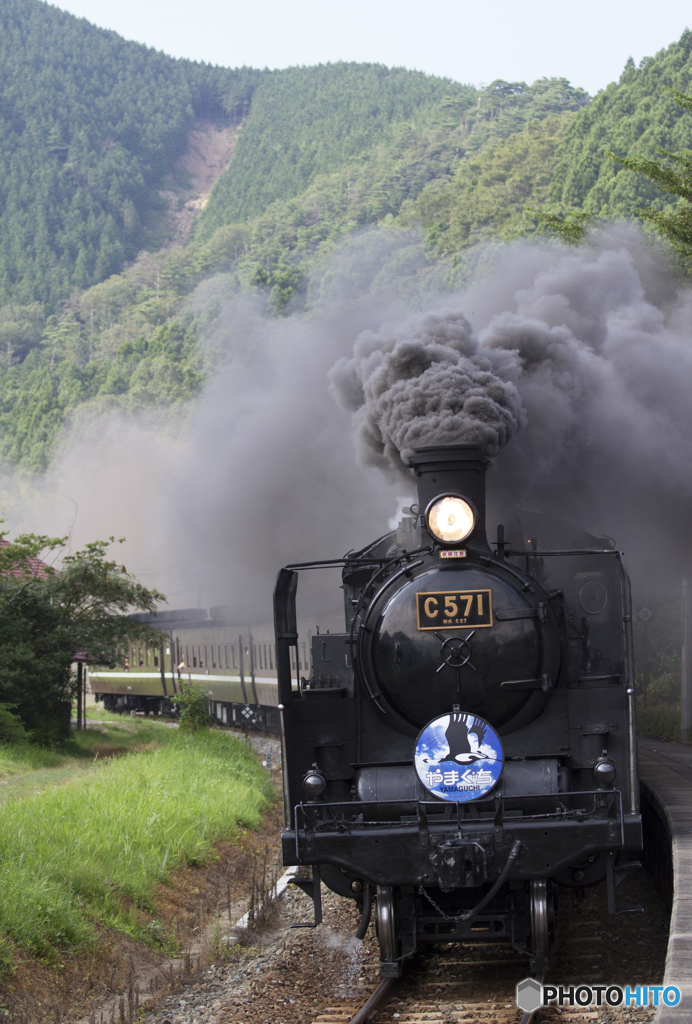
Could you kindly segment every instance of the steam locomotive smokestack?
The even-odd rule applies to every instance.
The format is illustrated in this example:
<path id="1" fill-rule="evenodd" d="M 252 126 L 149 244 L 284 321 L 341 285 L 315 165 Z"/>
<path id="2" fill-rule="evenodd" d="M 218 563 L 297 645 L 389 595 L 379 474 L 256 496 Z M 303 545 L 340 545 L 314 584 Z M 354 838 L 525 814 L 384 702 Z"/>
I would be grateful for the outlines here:
<path id="1" fill-rule="evenodd" d="M 416 448 L 409 459 L 409 466 L 413 469 L 417 479 L 419 511 L 423 515 L 432 500 L 444 494 L 456 494 L 469 500 L 475 508 L 478 516 L 476 530 L 463 546 L 478 550 L 490 551 L 486 535 L 486 496 L 485 473 L 490 461 L 480 445 L 450 445 Z"/>

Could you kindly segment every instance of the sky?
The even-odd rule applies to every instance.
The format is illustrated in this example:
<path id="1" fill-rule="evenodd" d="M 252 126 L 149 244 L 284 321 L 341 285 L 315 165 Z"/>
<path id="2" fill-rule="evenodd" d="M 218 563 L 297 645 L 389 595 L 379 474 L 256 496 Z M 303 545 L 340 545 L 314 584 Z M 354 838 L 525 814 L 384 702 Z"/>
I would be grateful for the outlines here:
<path id="1" fill-rule="evenodd" d="M 593 94 L 618 78 L 629 55 L 638 63 L 678 39 L 692 19 L 692 11 L 680 0 L 669 0 L 661 6 L 638 0 L 583 0 L 578 4 L 560 4 L 553 0 L 495 0 L 490 4 L 460 0 L 437 0 L 431 5 L 405 0 L 350 0 L 349 4 L 314 0 L 253 0 L 253 4 L 223 3 L 216 0 L 100 0 L 72 0 L 55 6 L 169 54 L 231 67 L 242 66 L 279 68 L 345 60 L 407 67 L 477 85 L 487 84 L 497 78 L 530 83 L 541 77 L 564 77 Z"/>

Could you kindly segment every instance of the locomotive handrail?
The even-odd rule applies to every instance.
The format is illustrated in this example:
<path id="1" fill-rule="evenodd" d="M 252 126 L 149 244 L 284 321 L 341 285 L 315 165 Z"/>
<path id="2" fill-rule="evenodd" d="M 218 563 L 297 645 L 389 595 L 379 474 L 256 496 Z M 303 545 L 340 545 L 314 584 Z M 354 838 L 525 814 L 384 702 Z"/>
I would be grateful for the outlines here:
<path id="1" fill-rule="evenodd" d="M 389 559 L 349 559 L 343 556 L 343 558 L 328 560 L 319 560 L 312 562 L 288 564 L 285 568 L 293 570 L 315 568 L 344 565 L 384 565 Z"/>
<path id="2" fill-rule="evenodd" d="M 587 555 L 599 554 L 622 555 L 622 551 L 612 548 L 606 549 L 570 549 L 542 550 L 538 549 L 520 550 L 508 550 L 504 553 L 508 556 L 533 556 L 537 557 L 552 556 Z"/>
<path id="3" fill-rule="evenodd" d="M 325 559 L 302 563 L 295 563 L 289 564 L 284 568 L 293 570 L 337 566 L 377 566 L 384 567 L 417 554 L 430 552 L 432 548 L 428 545 L 409 551 L 404 550 L 391 557 L 363 559 L 359 558 L 352 558 L 347 555 L 337 559 Z"/>
<path id="4" fill-rule="evenodd" d="M 627 685 L 628 705 L 628 720 L 630 767 L 630 804 L 632 815 L 639 812 L 639 792 L 636 733 L 636 717 L 634 675 L 634 658 L 631 605 L 631 583 L 625 567 L 622 553 L 620 552 L 618 558 L 619 563 L 622 594 L 623 614 L 623 628 L 626 663 L 625 681 Z"/>

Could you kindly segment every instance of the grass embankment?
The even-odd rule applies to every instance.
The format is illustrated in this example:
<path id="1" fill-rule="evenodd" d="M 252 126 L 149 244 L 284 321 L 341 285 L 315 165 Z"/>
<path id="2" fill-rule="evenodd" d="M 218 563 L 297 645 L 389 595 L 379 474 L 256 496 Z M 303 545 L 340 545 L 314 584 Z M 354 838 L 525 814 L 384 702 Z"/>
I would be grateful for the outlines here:
<path id="1" fill-rule="evenodd" d="M 12 799 L 33 795 L 86 774 L 102 766 L 104 759 L 130 752 L 146 752 L 162 744 L 162 726 L 153 722 L 134 721 L 114 716 L 114 722 L 103 728 L 73 732 L 69 741 L 58 749 L 48 749 L 28 744 L 9 745 L 0 743 L 0 805 Z"/>
<path id="2" fill-rule="evenodd" d="M 150 908 L 154 885 L 166 881 L 171 871 L 184 864 L 198 864 L 213 856 L 214 841 L 231 838 L 241 826 L 257 827 L 271 794 L 269 781 L 250 749 L 230 733 L 205 730 L 193 735 L 142 721 L 134 734 L 139 744 L 150 731 L 158 747 L 146 753 L 134 753 L 93 767 L 87 778 L 83 776 L 17 801 L 6 801 L 0 812 L 0 933 L 35 956 L 51 960 L 61 948 L 81 949 L 97 940 L 97 923 L 123 931 L 150 944 L 167 941 L 140 910 Z M 80 735 L 78 743 L 97 745 L 105 736 L 89 731 Z M 10 962 L 11 946 L 6 942 L 0 958 Z M 28 758 L 49 757 L 27 750 Z M 5 758 L 25 756 L 3 751 Z"/>

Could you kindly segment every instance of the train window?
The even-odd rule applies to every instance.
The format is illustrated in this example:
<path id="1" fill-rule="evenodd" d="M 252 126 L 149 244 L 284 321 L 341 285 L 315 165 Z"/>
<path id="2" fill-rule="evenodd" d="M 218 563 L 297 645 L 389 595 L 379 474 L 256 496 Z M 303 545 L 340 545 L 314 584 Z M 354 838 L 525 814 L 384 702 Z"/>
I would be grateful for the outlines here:
<path id="1" fill-rule="evenodd" d="M 188 667 L 190 664 L 190 660 L 189 649 L 187 645 L 185 647 L 185 663 Z"/>
<path id="2" fill-rule="evenodd" d="M 211 663 L 212 661 L 211 667 L 213 668 L 217 668 L 214 645 L 211 648 Z"/>
<path id="3" fill-rule="evenodd" d="M 195 654 L 194 653 L 194 646 L 193 648 L 192 667 L 197 667 L 197 658 Z"/>
<path id="4" fill-rule="evenodd" d="M 153 658 L 154 663 L 154 667 L 159 667 L 159 658 L 158 656 L 155 652 Z"/>
<path id="5" fill-rule="evenodd" d="M 224 706 L 222 706 L 222 721 L 225 726 L 227 723 L 227 708 L 224 704 Z"/>
<path id="6" fill-rule="evenodd" d="M 203 664 L 208 667 L 209 666 L 208 649 L 206 645 L 204 647 L 204 662 Z"/>
<path id="7" fill-rule="evenodd" d="M 273 671 L 274 666 L 273 659 L 275 655 L 274 650 L 274 645 L 269 643 L 269 666 Z"/>
<path id="8" fill-rule="evenodd" d="M 269 667 L 268 666 L 267 645 L 265 643 L 263 646 L 264 658 L 264 668 L 265 670 Z"/>

